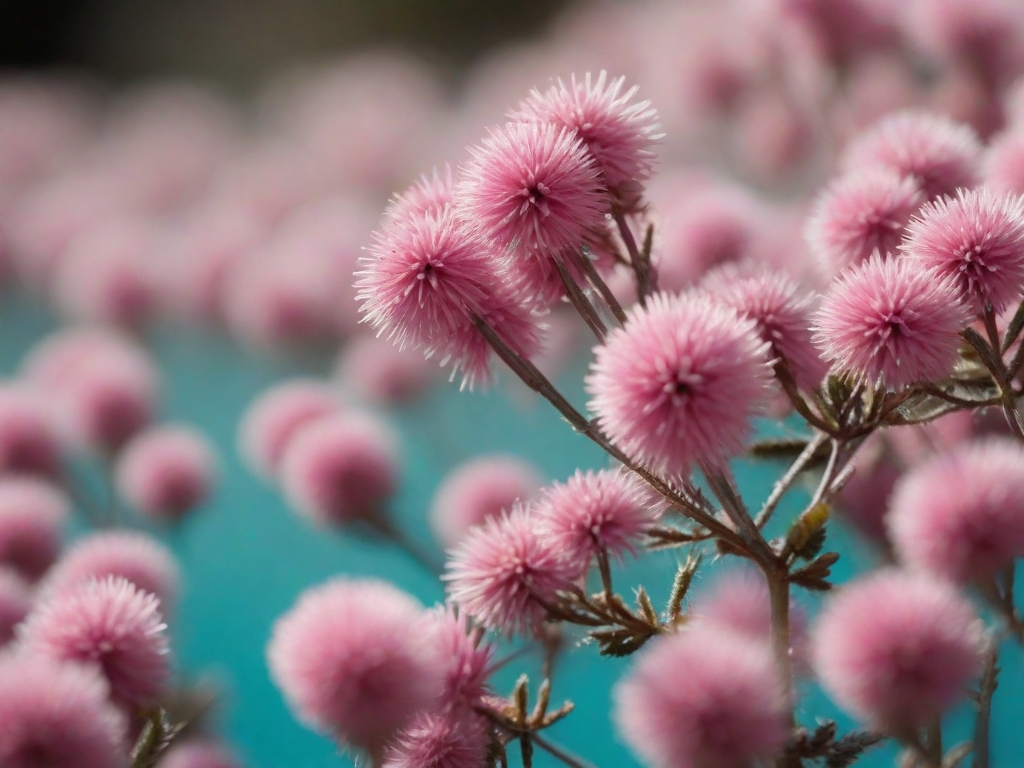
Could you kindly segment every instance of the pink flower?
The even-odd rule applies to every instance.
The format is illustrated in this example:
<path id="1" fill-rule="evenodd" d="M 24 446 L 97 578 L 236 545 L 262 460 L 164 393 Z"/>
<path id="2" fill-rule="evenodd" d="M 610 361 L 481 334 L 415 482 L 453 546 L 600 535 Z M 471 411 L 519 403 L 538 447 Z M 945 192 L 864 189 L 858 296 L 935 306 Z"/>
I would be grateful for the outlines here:
<path id="1" fill-rule="evenodd" d="M 896 487 L 887 521 L 894 547 L 901 562 L 959 582 L 991 577 L 1024 553 L 1024 450 L 1008 439 L 993 439 L 981 442 L 964 444 L 926 460 L 909 471 Z"/>
<path id="2" fill-rule="evenodd" d="M 442 173 L 435 167 L 430 177 L 422 173 L 419 179 L 402 193 L 393 197 L 384 213 L 385 218 L 395 221 L 401 221 L 430 214 L 437 215 L 454 202 L 455 183 L 450 166 L 446 164 Z"/>
<path id="3" fill-rule="evenodd" d="M 37 768 L 43 766 L 86 768 L 122 768 L 127 764 L 126 719 L 107 699 L 107 689 L 102 679 L 92 671 L 76 665 L 60 664 L 48 659 L 7 653 L 0 658 L 0 764 L 8 768 Z"/>
<path id="4" fill-rule="evenodd" d="M 650 177 L 655 160 L 654 145 L 661 136 L 657 113 L 647 101 L 634 101 L 638 86 L 624 90 L 625 77 L 610 79 L 603 69 L 595 80 L 589 72 L 579 81 L 573 74 L 568 85 L 560 79 L 543 93 L 535 89 L 509 117 L 514 122 L 548 123 L 572 131 L 583 143 L 601 173 L 605 184 L 620 202 L 629 205 L 636 204 L 642 182 Z"/>
<path id="5" fill-rule="evenodd" d="M 42 587 L 44 596 L 55 595 L 75 588 L 84 582 L 112 577 L 125 578 L 143 592 L 154 594 L 159 598 L 162 612 L 168 614 L 178 595 L 180 576 L 178 564 L 169 550 L 150 536 L 137 532 L 115 530 L 90 534 L 74 543 L 47 575 Z"/>
<path id="6" fill-rule="evenodd" d="M 385 512 L 385 506 L 396 493 L 399 473 L 398 441 L 387 425 L 368 414 L 351 412 L 325 417 L 302 429 L 288 445 L 281 459 L 280 478 L 285 497 L 295 510 L 321 526 L 342 525 L 375 517 Z"/>
<path id="7" fill-rule="evenodd" d="M 739 768 L 768 761 L 781 751 L 788 736 L 783 698 L 771 655 L 765 643 L 757 643 L 734 633 L 700 625 L 651 641 L 625 678 L 615 688 L 613 717 L 619 734 L 643 761 L 654 768 Z"/>
<path id="8" fill-rule="evenodd" d="M 446 475 L 435 492 L 430 508 L 430 518 L 433 529 L 439 540 L 446 547 L 453 547 L 463 540 L 471 529 L 511 508 L 515 502 L 532 500 L 542 483 L 539 471 L 536 467 L 516 457 L 499 454 L 477 456 L 457 466 Z"/>
<path id="9" fill-rule="evenodd" d="M 328 385 L 312 379 L 294 379 L 274 385 L 263 392 L 247 407 L 241 421 L 238 440 L 240 453 L 252 471 L 266 480 L 274 478 L 279 471 L 281 458 L 291 440 L 303 427 L 339 410 L 338 397 Z"/>
<path id="10" fill-rule="evenodd" d="M 19 640 L 29 652 L 42 654 L 59 661 L 83 663 L 93 667 L 107 679 L 113 701 L 130 708 L 152 706 L 165 692 L 170 680 L 169 647 L 165 624 L 159 609 L 159 600 L 155 595 L 141 591 L 125 578 L 109 577 L 102 580 L 92 580 L 43 600 L 33 611 L 21 628 Z"/>
<path id="11" fill-rule="evenodd" d="M 423 611 L 413 598 L 383 581 L 338 578 L 304 593 L 294 607 L 276 622 L 267 652 L 271 675 L 298 718 L 313 730 L 333 734 L 341 743 L 372 751 L 379 749 L 405 727 L 416 712 L 432 704 L 438 694 L 440 669 L 429 637 L 422 632 Z"/>
<path id="12" fill-rule="evenodd" d="M 581 248 L 589 233 L 600 230 L 609 207 L 609 200 L 604 190 L 599 169 L 575 131 L 548 123 L 516 122 L 492 131 L 477 148 L 471 148 L 472 160 L 462 171 L 456 190 L 456 205 L 461 215 L 501 249 L 520 248 L 546 256 Z"/>
<path id="13" fill-rule="evenodd" d="M 892 492 L 902 473 L 900 468 L 886 450 L 880 436 L 876 433 L 865 444 L 857 454 L 855 465 L 856 470 L 837 496 L 836 505 L 844 520 L 872 542 L 887 547 L 885 518 Z"/>
<path id="14" fill-rule="evenodd" d="M 951 281 L 904 258 L 884 260 L 877 257 L 845 271 L 831 284 L 814 318 L 814 339 L 826 359 L 832 362 L 834 370 L 847 371 L 873 382 L 880 379 L 890 388 L 897 389 L 919 381 L 935 381 L 950 374 L 958 358 L 959 333 L 968 323 L 968 315 Z"/>
<path id="15" fill-rule="evenodd" d="M 499 518 L 492 518 L 470 531 L 462 542 L 451 552 L 445 576 L 451 601 L 487 628 L 508 633 L 529 633 L 535 630 L 548 613 L 545 605 L 557 602 L 557 591 L 570 588 L 574 570 L 550 539 L 540 531 L 537 519 L 526 506 L 517 505 Z"/>
<path id="16" fill-rule="evenodd" d="M 133 438 L 118 456 L 115 468 L 115 485 L 122 498 L 143 515 L 157 520 L 176 521 L 206 501 L 212 490 L 216 472 L 216 460 L 212 448 L 203 434 L 189 427 L 167 425 L 149 429 Z"/>
<path id="17" fill-rule="evenodd" d="M 941 116 L 919 111 L 904 111 L 889 115 L 863 133 L 848 146 L 843 154 L 842 165 L 846 171 L 853 172 L 863 168 L 878 166 L 891 169 L 902 176 L 914 178 L 927 199 L 931 200 L 955 193 L 958 188 L 969 188 L 977 184 L 982 146 L 973 129 Z"/>
<path id="18" fill-rule="evenodd" d="M 33 596 L 27 583 L 14 571 L 5 567 L 0 567 L 0 648 L 11 642 L 15 637 L 16 628 L 30 612 L 33 602 Z"/>
<path id="19" fill-rule="evenodd" d="M 478 768 L 488 763 L 489 736 L 483 724 L 476 722 L 469 722 L 435 714 L 420 714 L 399 735 L 385 753 L 383 768 Z"/>
<path id="20" fill-rule="evenodd" d="M 603 345 L 598 346 L 586 381 L 591 407 L 601 428 L 620 448 L 656 471 L 679 477 L 687 475 L 694 463 L 718 464 L 741 450 L 751 430 L 751 419 L 766 403 L 771 374 L 767 359 L 767 346 L 759 340 L 755 324 L 707 297 L 694 295 L 670 296 L 661 294 L 651 298 L 646 306 L 631 309 L 625 326 L 611 331 Z"/>
<path id="21" fill-rule="evenodd" d="M 22 386 L 4 382 L 0 387 L 0 473 L 26 473 L 52 477 L 59 473 L 61 453 L 48 408 L 42 397 Z"/>
<path id="22" fill-rule="evenodd" d="M 924 200 L 915 180 L 884 167 L 868 167 L 840 177 L 819 195 L 805 230 L 805 236 L 812 253 L 830 277 L 847 267 L 866 261 L 875 251 L 886 257 L 896 255 L 905 227 Z"/>
<path id="23" fill-rule="evenodd" d="M 438 703 L 442 711 L 459 715 L 475 714 L 474 708 L 491 691 L 488 683 L 495 647 L 483 640 L 483 628 L 472 623 L 466 614 L 448 606 L 435 608 L 430 615 L 431 630 L 435 633 L 439 657 L 443 663 L 442 688 Z"/>
<path id="24" fill-rule="evenodd" d="M 160 760 L 160 768 L 242 768 L 242 764 L 238 757 L 226 746 L 206 739 L 190 737 L 186 740 L 174 744 Z"/>
<path id="25" fill-rule="evenodd" d="M 144 366 L 149 359 L 148 353 L 130 336 L 124 331 L 107 326 L 69 326 L 45 337 L 34 345 L 21 362 L 21 375 L 25 380 L 50 392 L 59 393 L 73 380 L 80 366 L 88 366 L 90 360 L 99 357 L 107 360 L 113 357 L 134 359 Z"/>
<path id="26" fill-rule="evenodd" d="M 952 281 L 965 301 L 974 300 L 980 307 L 989 302 L 997 314 L 1019 300 L 1024 290 L 1024 201 L 1014 195 L 997 193 L 987 188 L 968 191 L 961 190 L 955 198 L 944 198 L 925 205 L 918 216 L 909 224 L 902 249 L 906 257 Z"/>
<path id="27" fill-rule="evenodd" d="M 983 179 L 986 185 L 998 192 L 1007 192 L 1019 195 L 1024 194 L 1024 131 L 1019 127 L 1013 127 L 993 138 L 986 149 L 983 166 Z"/>
<path id="28" fill-rule="evenodd" d="M 365 402 L 383 406 L 408 404 L 424 394 L 435 378 L 435 367 L 421 355 L 409 350 L 401 349 L 375 336 L 362 334 L 347 342 L 341 351 L 335 366 L 335 377 L 346 389 Z"/>
<path id="29" fill-rule="evenodd" d="M 0 477 L 0 565 L 10 567 L 28 581 L 33 582 L 41 578 L 56 560 L 60 552 L 63 530 L 71 511 L 68 499 L 55 487 L 43 481 L 28 477 Z"/>
<path id="30" fill-rule="evenodd" d="M 596 472 L 577 472 L 564 483 L 554 483 L 546 488 L 535 512 L 544 536 L 550 537 L 552 546 L 563 552 L 565 557 L 572 561 L 574 570 L 582 576 L 600 551 L 619 559 L 628 554 L 633 554 L 649 528 L 659 519 L 662 509 L 659 499 L 645 482 L 633 474 L 618 469 L 607 469 Z"/>
<path id="31" fill-rule="evenodd" d="M 882 570 L 847 584 L 832 597 L 812 631 L 813 664 L 823 688 L 842 708 L 874 726 L 890 729 L 919 727 L 954 703 L 980 671 L 984 630 L 972 605 L 948 584 L 932 577 L 890 570 Z"/>

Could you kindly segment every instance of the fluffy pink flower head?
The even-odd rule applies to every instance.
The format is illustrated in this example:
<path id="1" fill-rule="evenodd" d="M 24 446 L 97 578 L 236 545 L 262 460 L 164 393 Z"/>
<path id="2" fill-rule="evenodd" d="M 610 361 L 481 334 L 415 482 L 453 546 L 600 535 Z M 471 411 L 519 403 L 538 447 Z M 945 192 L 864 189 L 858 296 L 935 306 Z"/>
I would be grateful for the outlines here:
<path id="1" fill-rule="evenodd" d="M 912 468 L 897 485 L 887 520 L 889 532 L 897 555 L 903 563 L 960 582 L 991 577 L 1018 557 L 1024 556 L 1024 450 L 1008 439 L 993 439 L 982 442 L 967 443 L 935 456 Z"/>
<path id="2" fill-rule="evenodd" d="M 887 167 L 902 176 L 914 178 L 927 200 L 954 194 L 957 189 L 973 187 L 977 183 L 982 148 L 979 138 L 970 127 L 956 123 L 945 117 L 925 112 L 905 111 L 887 116 L 863 133 L 846 148 L 842 160 L 842 167 L 849 172 L 873 166 Z"/>
<path id="3" fill-rule="evenodd" d="M 32 391 L 15 384 L 5 383 L 0 385 L 0 473 L 30 474 L 54 477 L 60 472 L 61 451 L 50 414 L 43 399 Z"/>
<path id="4" fill-rule="evenodd" d="M 613 717 L 620 735 L 645 764 L 657 768 L 739 768 L 768 761 L 781 751 L 787 739 L 784 700 L 771 655 L 765 643 L 707 625 L 697 625 L 650 642 L 625 678 L 615 687 Z"/>
<path id="5" fill-rule="evenodd" d="M 814 318 L 814 340 L 835 371 L 847 371 L 873 382 L 881 379 L 889 388 L 898 389 L 919 381 L 935 381 L 950 374 L 958 358 L 959 332 L 969 323 L 969 316 L 952 281 L 905 258 L 885 260 L 877 256 L 862 264 L 846 270 L 831 284 Z"/>
<path id="6" fill-rule="evenodd" d="M 341 526 L 380 515 L 397 490 L 399 470 L 398 440 L 386 424 L 370 414 L 350 412 L 323 418 L 304 428 L 289 443 L 281 459 L 280 478 L 285 497 L 296 511 L 322 526 Z"/>
<path id="7" fill-rule="evenodd" d="M 108 689 L 99 675 L 78 665 L 62 664 L 43 657 L 6 654 L 0 658 L 0 764 L 7 768 L 38 768 L 42 766 L 58 768 L 124 768 L 128 763 L 125 717 L 108 699 Z"/>
<path id="8" fill-rule="evenodd" d="M 771 376 L 766 346 L 758 337 L 755 324 L 706 296 L 658 294 L 649 300 L 646 308 L 633 307 L 624 326 L 610 332 L 604 344 L 598 346 L 586 382 L 592 409 L 601 428 L 619 447 L 654 470 L 678 477 L 685 476 L 694 464 L 716 465 L 742 450 L 751 429 L 751 420 L 766 404 Z"/>
<path id="9" fill-rule="evenodd" d="M 97 358 L 121 357 L 145 361 L 149 359 L 146 351 L 139 343 L 125 332 L 109 326 L 95 326 L 83 325 L 66 327 L 45 337 L 34 345 L 22 361 L 20 367 L 22 377 L 29 382 L 44 389 L 49 393 L 58 393 L 65 389 L 74 378 L 80 366 L 88 366 L 90 360 Z"/>
<path id="10" fill-rule="evenodd" d="M 663 505 L 645 482 L 635 475 L 616 469 L 608 469 L 600 471 L 578 472 L 564 483 L 554 483 L 546 488 L 536 510 L 544 536 L 550 537 L 552 546 L 561 551 L 572 562 L 577 574 L 582 575 L 600 551 L 620 560 L 627 554 L 635 554 L 636 547 L 648 530 L 660 517 Z"/>
<path id="11" fill-rule="evenodd" d="M 162 612 L 167 616 L 177 598 L 180 580 L 179 566 L 169 550 L 150 536 L 137 532 L 115 530 L 91 534 L 75 542 L 47 575 L 43 585 L 43 595 L 48 597 L 74 589 L 82 583 L 114 577 L 125 578 L 143 592 L 154 594 L 159 599 Z"/>
<path id="12" fill-rule="evenodd" d="M 32 608 L 33 598 L 29 585 L 14 571 L 5 567 L 0 567 L 0 649 L 14 640 L 16 628 L 26 617 Z"/>
<path id="13" fill-rule="evenodd" d="M 243 764 L 235 753 L 224 745 L 210 740 L 197 738 L 190 738 L 179 743 L 175 743 L 160 761 L 161 768 L 243 768 Z"/>
<path id="14" fill-rule="evenodd" d="M 128 708 L 152 706 L 166 692 L 170 677 L 170 652 L 165 623 L 159 609 L 159 600 L 155 595 L 141 591 L 125 578 L 109 577 L 102 580 L 92 580 L 41 601 L 20 629 L 19 640 L 28 652 L 41 654 L 59 661 L 83 663 L 96 668 L 109 683 L 112 700 Z"/>
<path id="15" fill-rule="evenodd" d="M 861 263 L 877 252 L 886 257 L 896 255 L 905 227 L 924 201 L 915 180 L 884 167 L 870 167 L 850 172 L 834 181 L 817 199 L 805 230 L 805 236 L 812 254 L 820 263 L 825 273 L 830 276 L 837 274 L 848 266 Z"/>
<path id="16" fill-rule="evenodd" d="M 925 205 L 908 226 L 902 249 L 906 257 L 952 281 L 965 301 L 974 301 L 979 308 L 990 303 L 997 314 L 1018 301 L 1024 291 L 1024 201 L 1015 195 L 995 192 L 985 187 L 975 190 L 961 190 L 955 198 L 944 198 Z"/>
<path id="17" fill-rule="evenodd" d="M 1017 195 L 1024 194 L 1024 131 L 1019 126 L 1015 126 L 993 138 L 986 149 L 983 166 L 983 182 L 997 192 L 1009 192 Z"/>
<path id="18" fill-rule="evenodd" d="M 546 604 L 557 602 L 557 592 L 570 586 L 576 571 L 562 553 L 540 530 L 537 518 L 527 506 L 516 505 L 512 510 L 471 530 L 460 544 L 450 552 L 445 576 L 451 601 L 486 627 L 506 634 L 534 632 L 547 614 Z"/>
<path id="19" fill-rule="evenodd" d="M 435 608 L 430 615 L 430 626 L 435 635 L 439 656 L 443 661 L 442 688 L 439 700 L 441 710 L 460 717 L 475 712 L 474 707 L 491 691 L 488 683 L 495 647 L 483 640 L 483 628 L 472 623 L 467 615 L 449 605 Z"/>
<path id="20" fill-rule="evenodd" d="M 735 310 L 740 315 L 754 322 L 761 340 L 769 345 L 771 358 L 785 360 L 798 384 L 812 391 L 822 380 L 826 367 L 812 341 L 810 327 L 811 323 L 812 297 L 783 272 L 766 267 L 744 270 L 735 265 L 725 265 L 706 275 L 700 286 L 716 300 Z"/>
<path id="21" fill-rule="evenodd" d="M 382 581 L 338 578 L 304 593 L 294 607 L 276 622 L 267 652 L 271 674 L 296 716 L 311 729 L 332 734 L 340 743 L 376 752 L 408 724 L 414 713 L 433 704 L 440 688 L 440 667 L 428 633 L 422 633 L 424 614 L 419 604 L 409 595 Z"/>
<path id="22" fill-rule="evenodd" d="M 384 757 L 383 768 L 478 768 L 488 763 L 489 736 L 484 725 L 476 721 L 457 720 L 441 715 L 424 713 L 417 716 L 409 726 L 400 733 L 394 744 L 390 745 Z"/>
<path id="23" fill-rule="evenodd" d="M 984 629 L 971 603 L 946 582 L 924 575 L 891 570 L 881 570 L 844 586 L 830 600 L 812 630 L 812 653 L 814 668 L 824 689 L 842 708 L 874 726 L 895 730 L 921 726 L 960 698 L 981 669 Z"/>
<path id="24" fill-rule="evenodd" d="M 240 424 L 238 440 L 239 450 L 246 463 L 253 472 L 267 480 L 275 477 L 279 470 L 281 458 L 292 439 L 303 427 L 340 410 L 338 399 L 332 388 L 321 382 L 311 379 L 294 379 L 274 385 L 263 392 L 247 407 Z"/>
<path id="25" fill-rule="evenodd" d="M 542 485 L 539 469 L 523 460 L 513 456 L 494 454 L 476 457 L 461 464 L 447 474 L 436 491 L 430 507 L 430 518 L 432 527 L 440 542 L 446 547 L 453 547 L 463 540 L 472 528 L 511 509 L 515 502 L 532 500 Z"/>
<path id="26" fill-rule="evenodd" d="M 422 173 L 420 178 L 403 192 L 394 196 L 384 213 L 385 218 L 395 221 L 401 221 L 429 214 L 437 215 L 454 202 L 455 181 L 450 166 L 446 164 L 443 171 L 435 167 L 430 177 Z"/>
<path id="27" fill-rule="evenodd" d="M 382 406 L 393 406 L 411 403 L 422 395 L 434 379 L 434 366 L 420 354 L 406 349 L 401 349 L 378 337 L 362 334 L 344 344 L 335 366 L 335 377 L 348 391 L 365 402 Z"/>
<path id="28" fill-rule="evenodd" d="M 661 136 L 657 113 L 647 101 L 635 101 L 638 86 L 624 89 L 625 77 L 610 79 L 603 69 L 595 79 L 589 72 L 580 81 L 572 74 L 568 85 L 560 79 L 545 92 L 534 89 L 531 93 L 509 117 L 514 122 L 548 123 L 572 131 L 581 139 L 600 172 L 606 185 L 619 202 L 629 206 L 638 201 L 641 183 L 650 177 L 655 160 L 654 145 Z"/>
<path id="29" fill-rule="evenodd" d="M 160 520 L 175 521 L 205 502 L 212 492 L 216 473 L 216 456 L 206 437 L 200 432 L 189 427 L 165 425 L 148 430 L 134 437 L 119 455 L 115 467 L 115 485 L 119 495 L 135 509 L 148 517 Z"/>
<path id="30" fill-rule="evenodd" d="M 479 148 L 471 148 L 472 160 L 463 169 L 456 190 L 456 205 L 462 216 L 502 249 L 517 247 L 546 256 L 581 248 L 589 233 L 600 230 L 610 206 L 599 169 L 584 144 L 573 131 L 550 123 L 516 122 L 492 131 Z"/>
<path id="31" fill-rule="evenodd" d="M 71 511 L 69 501 L 61 491 L 46 482 L 31 477 L 5 476 L 0 478 L 0 565 L 10 567 L 28 581 L 33 582 L 41 578 L 56 560 L 60 552 L 63 529 Z"/>

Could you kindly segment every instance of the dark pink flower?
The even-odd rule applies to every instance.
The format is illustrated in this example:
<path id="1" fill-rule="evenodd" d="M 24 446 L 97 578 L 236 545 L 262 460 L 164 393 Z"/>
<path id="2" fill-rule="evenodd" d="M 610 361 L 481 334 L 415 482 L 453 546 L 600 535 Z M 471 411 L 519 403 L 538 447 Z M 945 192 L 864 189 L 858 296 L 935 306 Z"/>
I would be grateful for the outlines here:
<path id="1" fill-rule="evenodd" d="M 768 645 L 716 627 L 697 625 L 651 641 L 628 674 L 615 688 L 613 717 L 620 735 L 644 763 L 655 768 L 740 768 L 769 761 L 781 751 L 787 739 L 784 700 Z"/>
<path id="2" fill-rule="evenodd" d="M 127 764 L 126 719 L 107 699 L 108 689 L 99 675 L 78 665 L 61 664 L 45 658 L 11 654 L 0 657 L 0 764 L 7 768 L 36 768 L 43 766 L 86 768 L 122 768 Z"/>
<path id="3" fill-rule="evenodd" d="M 27 388 L 17 384 L 5 383 L 0 385 L 0 473 L 23 473 L 53 477 L 60 472 L 61 451 L 53 425 L 52 413 L 43 398 Z"/>
<path id="4" fill-rule="evenodd" d="M 509 634 L 533 632 L 548 613 L 545 604 L 557 602 L 557 591 L 570 588 L 575 572 L 563 555 L 541 531 L 537 517 L 526 506 L 516 505 L 512 510 L 471 530 L 460 544 L 451 551 L 444 579 L 448 582 L 448 596 L 457 606 L 488 628 Z"/>
<path id="5" fill-rule="evenodd" d="M 497 454 L 476 457 L 457 466 L 446 475 L 435 492 L 430 508 L 430 518 L 433 529 L 439 540 L 446 547 L 455 547 L 472 528 L 511 509 L 515 502 L 532 500 L 541 486 L 542 480 L 538 469 L 520 458 Z"/>
<path id="6" fill-rule="evenodd" d="M 847 371 L 872 381 L 882 380 L 889 388 L 898 389 L 919 381 L 935 381 L 950 374 L 958 358 L 959 333 L 968 323 L 969 317 L 952 282 L 930 269 L 905 258 L 883 260 L 877 256 L 862 264 L 846 270 L 830 286 L 814 318 L 814 340 L 836 371 Z"/>
<path id="7" fill-rule="evenodd" d="M 975 301 L 980 308 L 989 302 L 998 314 L 1019 300 L 1024 290 L 1024 201 L 1015 195 L 995 192 L 987 188 L 967 191 L 961 190 L 955 198 L 944 198 L 925 205 L 908 226 L 902 249 L 906 257 L 952 281 L 965 301 Z"/>
<path id="8" fill-rule="evenodd" d="M 24 620 L 31 610 L 33 603 L 33 595 L 27 582 L 20 577 L 15 571 L 5 567 L 0 567 L 0 648 L 2 648 L 14 639 L 17 626 Z"/>
<path id="9" fill-rule="evenodd" d="M 153 706 L 166 691 L 170 677 L 170 655 L 165 623 L 159 609 L 159 600 L 155 595 L 141 591 L 125 578 L 109 577 L 102 580 L 91 580 L 41 600 L 19 631 L 19 640 L 29 653 L 38 653 L 60 661 L 83 663 L 95 668 L 109 683 L 112 700 L 130 708 Z"/>
<path id="10" fill-rule="evenodd" d="M 875 251 L 886 257 L 896 255 L 905 227 L 924 201 L 915 179 L 884 167 L 871 167 L 853 171 L 837 179 L 818 197 L 804 233 L 812 254 L 830 277 L 847 267 L 866 261 Z"/>
<path id="11" fill-rule="evenodd" d="M 322 418 L 302 429 L 289 443 L 281 459 L 280 480 L 285 497 L 295 510 L 322 526 L 339 526 L 380 515 L 397 490 L 399 469 L 398 440 L 386 424 L 369 414 L 350 412 Z"/>
<path id="12" fill-rule="evenodd" d="M 31 583 L 41 578 L 56 560 L 60 552 L 63 530 L 71 510 L 69 501 L 61 491 L 46 482 L 28 477 L 1 477 L 0 482 L 0 565 L 11 568 Z"/>
<path id="13" fill-rule="evenodd" d="M 489 735 L 484 725 L 477 721 L 456 720 L 448 716 L 433 714 L 420 714 L 399 735 L 394 743 L 390 745 L 384 756 L 383 768 L 479 768 L 488 762 Z"/>
<path id="14" fill-rule="evenodd" d="M 243 764 L 237 755 L 225 745 L 208 739 L 190 737 L 179 742 L 175 742 L 159 762 L 160 768 L 243 768 Z"/>
<path id="15" fill-rule="evenodd" d="M 941 579 L 889 569 L 879 571 L 843 586 L 830 600 L 813 629 L 812 644 L 813 665 L 823 688 L 842 708 L 876 727 L 895 729 L 913 728 L 924 724 L 964 696 L 965 688 L 980 673 L 984 630 L 971 603 Z"/>
<path id="16" fill-rule="evenodd" d="M 766 344 L 760 341 L 755 324 L 708 297 L 695 295 L 670 296 L 663 294 L 652 297 L 645 308 L 633 307 L 624 326 L 611 332 L 603 345 L 598 346 L 586 381 L 591 407 L 602 430 L 621 448 L 656 471 L 682 478 L 698 462 L 708 465 L 720 463 L 741 450 L 751 430 L 751 420 L 766 404 L 771 377 Z"/>
<path id="17" fill-rule="evenodd" d="M 424 612 L 411 596 L 382 581 L 339 578 L 305 592 L 291 610 L 277 621 L 266 653 L 272 676 L 298 718 L 312 729 L 331 734 L 341 743 L 372 751 L 379 750 L 407 724 L 416 712 L 433 704 L 439 690 L 441 669 L 428 633 L 423 633 Z"/>
<path id="18" fill-rule="evenodd" d="M 970 127 L 931 113 L 915 111 L 904 111 L 889 115 L 859 136 L 844 151 L 842 166 L 848 173 L 875 166 L 888 168 L 902 176 L 913 178 L 918 184 L 927 199 L 931 200 L 955 193 L 957 189 L 973 187 L 977 183 L 980 170 L 979 166 L 982 148 L 979 138 Z"/>
<path id="19" fill-rule="evenodd" d="M 575 131 L 548 123 L 516 122 L 492 131 L 479 148 L 471 148 L 472 160 L 462 171 L 456 190 L 456 206 L 463 217 L 501 249 L 519 248 L 548 257 L 556 253 L 580 249 L 590 233 L 601 230 L 610 201 L 603 187 L 600 171 Z"/>

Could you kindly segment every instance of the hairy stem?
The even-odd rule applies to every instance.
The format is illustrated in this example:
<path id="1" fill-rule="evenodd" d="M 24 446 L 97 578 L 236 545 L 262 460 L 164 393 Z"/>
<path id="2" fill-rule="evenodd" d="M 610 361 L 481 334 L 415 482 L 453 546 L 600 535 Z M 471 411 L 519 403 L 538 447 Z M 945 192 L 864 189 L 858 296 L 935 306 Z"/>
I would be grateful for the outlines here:
<path id="1" fill-rule="evenodd" d="M 997 637 L 992 637 L 980 683 L 978 702 L 978 713 L 976 718 L 973 741 L 973 768 L 989 768 L 990 760 L 990 740 L 991 710 L 993 697 L 998 684 L 998 673 L 999 641 Z"/>
<path id="2" fill-rule="evenodd" d="M 573 252 L 569 256 L 583 273 L 594 288 L 602 298 L 614 317 L 620 323 L 626 323 L 626 313 L 616 297 L 595 267 L 591 259 L 584 254 Z"/>
<path id="3" fill-rule="evenodd" d="M 638 299 L 641 306 L 646 306 L 646 298 L 652 291 L 651 276 L 649 258 L 640 251 L 624 214 L 617 210 L 613 212 L 613 217 L 620 235 L 626 247 L 635 276 L 637 285 Z"/>
<path id="4" fill-rule="evenodd" d="M 804 449 L 794 461 L 783 476 L 775 484 L 771 493 L 756 518 L 755 523 L 759 529 L 764 527 L 769 521 L 777 506 L 810 461 L 828 438 L 824 433 L 816 431 Z"/>
<path id="5" fill-rule="evenodd" d="M 597 310 L 586 295 L 573 278 L 561 255 L 555 254 L 552 258 L 557 271 L 565 289 L 570 302 L 594 333 L 599 343 L 604 341 L 607 334 L 607 329 Z"/>

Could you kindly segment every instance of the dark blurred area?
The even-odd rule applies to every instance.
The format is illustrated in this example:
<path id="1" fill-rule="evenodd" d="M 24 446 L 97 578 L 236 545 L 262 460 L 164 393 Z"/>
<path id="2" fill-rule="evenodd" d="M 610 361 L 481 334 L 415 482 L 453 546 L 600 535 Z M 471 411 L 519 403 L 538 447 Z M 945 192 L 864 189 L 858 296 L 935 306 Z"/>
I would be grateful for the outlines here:
<path id="1" fill-rule="evenodd" d="M 343 50 L 373 45 L 400 45 L 435 63 L 442 70 L 454 71 L 481 52 L 503 41 L 529 35 L 542 27 L 567 4 L 564 0 L 517 0 L 513 2 L 482 2 L 478 0 L 0 0 L 0 68 L 58 67 L 89 70 L 114 83 L 155 76 L 213 79 L 234 87 L 248 87 L 279 66 L 328 56 Z"/>

